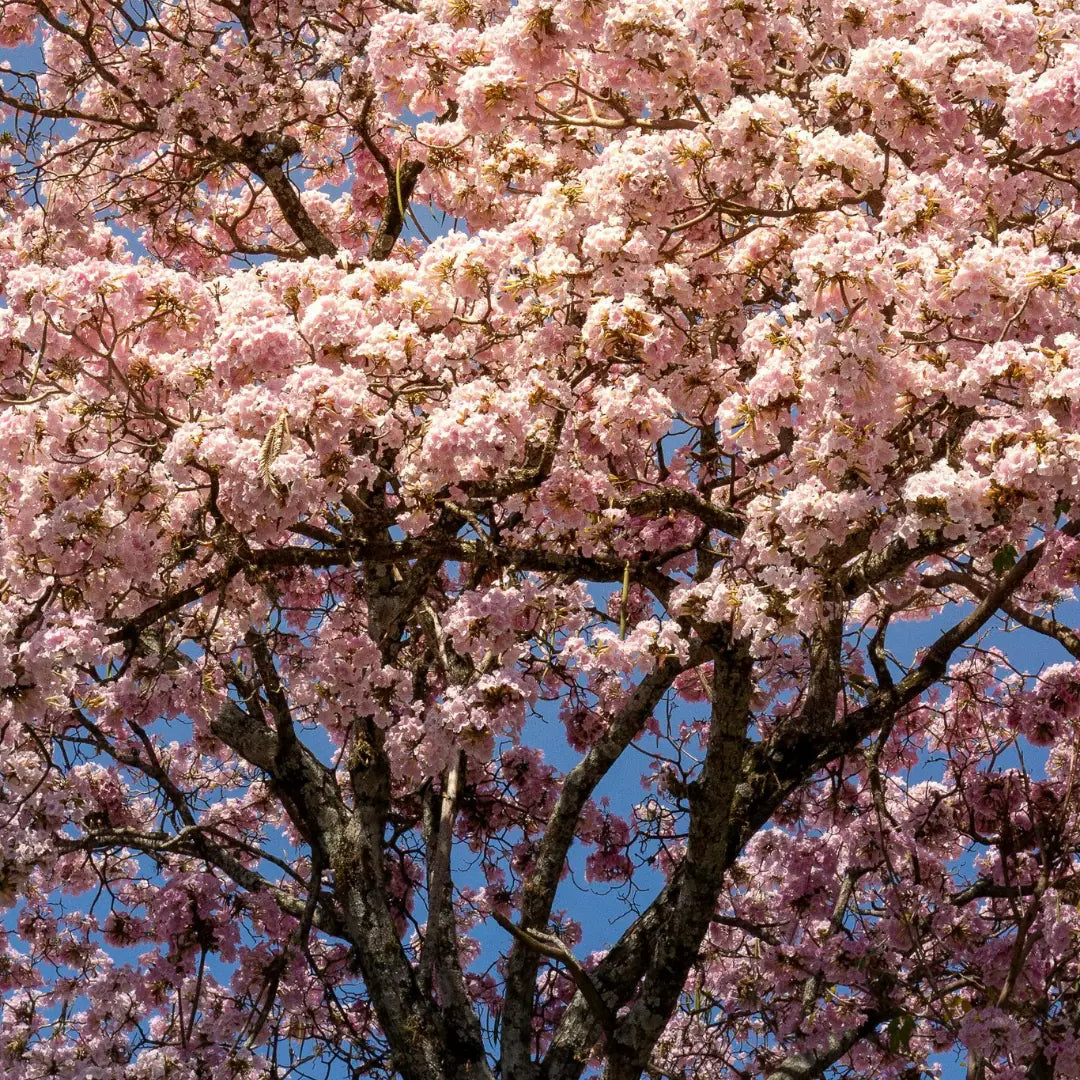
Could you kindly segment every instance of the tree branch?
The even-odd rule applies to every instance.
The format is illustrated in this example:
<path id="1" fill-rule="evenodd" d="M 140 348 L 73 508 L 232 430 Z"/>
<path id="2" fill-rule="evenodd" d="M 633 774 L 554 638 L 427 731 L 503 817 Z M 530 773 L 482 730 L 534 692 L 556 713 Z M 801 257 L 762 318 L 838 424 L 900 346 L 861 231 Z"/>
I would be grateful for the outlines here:
<path id="1" fill-rule="evenodd" d="M 520 909 L 520 930 L 527 934 L 542 929 L 548 922 L 563 869 L 584 807 L 594 790 L 639 732 L 680 671 L 703 662 L 702 647 L 697 644 L 685 666 L 673 658 L 666 658 L 636 686 L 602 735 L 564 779 L 558 799 L 550 815 L 532 868 L 523 885 Z M 502 1070 L 506 1076 L 527 1077 L 536 1070 L 531 1057 L 533 1001 L 538 964 L 535 951 L 525 947 L 517 936 L 508 959 L 502 1033 Z"/>
<path id="2" fill-rule="evenodd" d="M 709 926 L 729 860 L 729 834 L 732 823 L 731 811 L 741 775 L 752 688 L 752 660 L 747 650 L 731 646 L 714 659 L 711 718 L 703 770 L 690 803 L 690 825 L 680 884 L 654 939 L 651 962 L 640 989 L 618 1027 L 609 1050 L 608 1080 L 638 1080 L 660 1035 L 667 1024 Z"/>
<path id="3" fill-rule="evenodd" d="M 257 133 L 244 136 L 239 146 L 212 134 L 203 136 L 201 140 L 210 152 L 221 161 L 241 163 L 263 182 L 275 200 L 283 217 L 309 255 L 335 257 L 338 248 L 319 230 L 303 205 L 300 193 L 284 171 L 283 167 L 289 158 L 301 152 L 302 146 L 294 136 Z"/>
<path id="4" fill-rule="evenodd" d="M 392 163 L 373 137 L 369 126 L 370 112 L 375 99 L 375 92 L 369 92 L 364 100 L 357 127 L 366 148 L 382 169 L 387 186 L 387 192 L 382 219 L 369 248 L 369 257 L 374 261 L 381 261 L 388 258 L 404 226 L 406 208 L 420 175 L 425 167 L 424 163 L 415 160 Z"/>
<path id="5" fill-rule="evenodd" d="M 878 1026 L 890 1018 L 892 1010 L 871 1010 L 863 1022 L 856 1027 L 840 1033 L 830 1035 L 822 1046 L 813 1051 L 794 1053 L 785 1058 L 768 1076 L 765 1080 L 815 1080 L 835 1064 L 859 1042 L 871 1035 Z"/>
<path id="6" fill-rule="evenodd" d="M 1010 597 L 1002 602 L 1001 609 L 1013 620 L 1028 629 L 1057 641 L 1075 658 L 1080 659 L 1080 634 L 1056 621 L 1023 608 Z M 977 598 L 984 598 L 989 590 L 987 585 L 975 579 L 973 575 L 954 571 L 943 571 L 935 573 L 922 575 L 921 583 L 931 589 L 946 585 L 957 585 L 964 588 Z"/>
<path id="7" fill-rule="evenodd" d="M 555 935 L 532 930 L 525 930 L 515 925 L 496 910 L 491 914 L 496 922 L 526 948 L 540 956 L 558 961 L 565 966 L 606 1033 L 611 1035 L 615 1028 L 615 1016 L 604 1001 L 589 975 L 566 945 Z"/>

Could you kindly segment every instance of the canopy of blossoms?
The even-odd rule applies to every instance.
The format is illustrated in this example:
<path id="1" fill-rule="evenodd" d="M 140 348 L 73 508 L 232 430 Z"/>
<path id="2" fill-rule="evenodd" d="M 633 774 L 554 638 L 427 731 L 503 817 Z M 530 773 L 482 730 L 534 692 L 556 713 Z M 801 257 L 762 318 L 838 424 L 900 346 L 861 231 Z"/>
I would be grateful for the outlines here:
<path id="1" fill-rule="evenodd" d="M 961 1064 L 970 1080 L 1050 1080 L 1080 1075 L 1080 687 L 1070 593 L 1080 570 L 1080 18 L 1071 0 L 518 0 L 0 0 L 0 905 L 0 1074 L 8 1080 L 213 1080 L 318 1076 L 415 1080 L 812 1080 L 823 1076 L 915 1080 Z"/>

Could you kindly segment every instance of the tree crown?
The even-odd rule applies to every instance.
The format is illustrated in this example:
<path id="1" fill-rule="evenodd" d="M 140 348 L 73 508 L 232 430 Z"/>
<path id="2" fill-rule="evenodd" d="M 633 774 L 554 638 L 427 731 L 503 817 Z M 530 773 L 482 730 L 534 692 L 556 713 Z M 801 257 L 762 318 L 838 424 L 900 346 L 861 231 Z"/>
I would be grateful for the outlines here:
<path id="1" fill-rule="evenodd" d="M 1080 445 L 1078 17 L 1071 3 L 645 0 L 165 2 L 2 0 L 0 274 L 0 899 L 10 910 L 0 949 L 0 1073 L 13 1079 L 138 1080 L 331 1075 L 432 1080 L 578 1080 L 580 1076 L 800 1080 L 842 1074 L 915 1080 L 957 1048 L 972 1080 L 1043 1080 L 1080 1074 L 1080 836 L 1076 789 L 1079 637 L 1066 616 L 1078 565 Z M 1000 629 L 1039 635 L 1050 663 L 1024 670 Z M 589 928 L 599 890 L 622 921 Z"/>

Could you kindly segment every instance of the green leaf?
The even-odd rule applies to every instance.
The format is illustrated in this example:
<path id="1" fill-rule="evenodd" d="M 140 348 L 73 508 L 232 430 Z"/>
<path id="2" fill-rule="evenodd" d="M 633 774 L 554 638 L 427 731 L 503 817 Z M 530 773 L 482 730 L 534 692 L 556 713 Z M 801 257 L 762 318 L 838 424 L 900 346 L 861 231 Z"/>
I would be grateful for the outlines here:
<path id="1" fill-rule="evenodd" d="M 888 1046 L 891 1053 L 896 1054 L 909 1052 L 911 1037 L 914 1031 L 915 1024 L 914 1015 L 907 1013 L 903 1013 L 891 1019 L 887 1028 Z"/>
<path id="2" fill-rule="evenodd" d="M 1018 557 L 1018 553 L 1015 547 L 1011 544 L 1006 544 L 995 554 L 992 565 L 996 576 L 1001 577 L 1011 569 L 1016 564 Z"/>

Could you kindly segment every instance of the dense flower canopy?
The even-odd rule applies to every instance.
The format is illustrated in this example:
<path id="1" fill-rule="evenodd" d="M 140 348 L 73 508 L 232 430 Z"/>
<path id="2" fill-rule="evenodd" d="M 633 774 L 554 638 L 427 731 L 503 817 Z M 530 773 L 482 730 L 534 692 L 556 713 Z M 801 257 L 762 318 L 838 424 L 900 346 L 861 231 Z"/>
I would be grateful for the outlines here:
<path id="1" fill-rule="evenodd" d="M 419 1080 L 810 1080 L 825 1076 L 917 1080 L 958 1057 L 970 1080 L 1049 1080 L 1080 1075 L 1080 637 L 1068 620 L 1080 554 L 1080 15 L 1070 0 L 518 0 L 0 0 L 0 905 L 0 1074 L 8 1080 L 186 1080 L 317 1076 Z"/>

